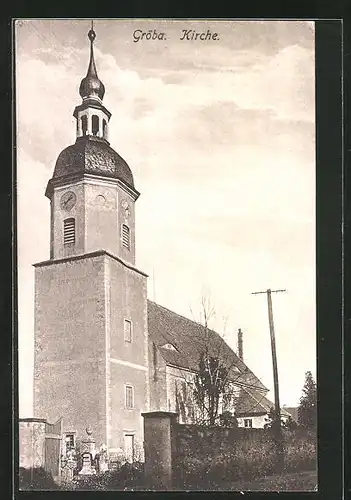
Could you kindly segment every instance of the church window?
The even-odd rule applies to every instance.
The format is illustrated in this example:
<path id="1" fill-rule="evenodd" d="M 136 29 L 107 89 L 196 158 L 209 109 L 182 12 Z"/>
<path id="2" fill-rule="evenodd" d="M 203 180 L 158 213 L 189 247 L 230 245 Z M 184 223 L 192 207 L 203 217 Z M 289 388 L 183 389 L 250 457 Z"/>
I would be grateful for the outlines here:
<path id="1" fill-rule="evenodd" d="M 130 230 L 128 226 L 126 224 L 122 224 L 122 246 L 128 250 L 130 250 Z"/>
<path id="2" fill-rule="evenodd" d="M 103 119 L 103 137 L 106 138 L 107 132 L 107 123 L 105 119 Z"/>
<path id="3" fill-rule="evenodd" d="M 83 135 L 87 135 L 88 125 L 88 120 L 86 115 L 83 115 L 81 118 L 82 131 Z"/>
<path id="4" fill-rule="evenodd" d="M 247 428 L 252 428 L 252 419 L 244 419 L 244 427 Z"/>
<path id="5" fill-rule="evenodd" d="M 92 131 L 93 135 L 97 135 L 99 131 L 99 117 L 97 115 L 93 115 L 92 118 Z"/>
<path id="6" fill-rule="evenodd" d="M 126 385 L 125 388 L 125 407 L 128 409 L 133 409 L 134 407 L 134 393 L 133 386 L 129 385 Z"/>
<path id="7" fill-rule="evenodd" d="M 73 218 L 69 218 L 64 220 L 64 245 L 71 246 L 75 244 L 75 219 Z"/>
<path id="8" fill-rule="evenodd" d="M 127 342 L 131 343 L 132 341 L 132 322 L 129 320 L 125 319 L 124 322 L 124 338 L 125 342 Z"/>

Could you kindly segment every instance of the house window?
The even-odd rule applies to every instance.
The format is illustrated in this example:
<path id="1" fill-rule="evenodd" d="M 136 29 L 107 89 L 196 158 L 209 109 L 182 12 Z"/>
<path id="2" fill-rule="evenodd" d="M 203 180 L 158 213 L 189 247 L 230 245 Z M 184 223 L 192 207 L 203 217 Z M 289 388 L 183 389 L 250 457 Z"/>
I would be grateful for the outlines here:
<path id="1" fill-rule="evenodd" d="M 73 246 L 75 243 L 75 219 L 73 218 L 69 218 L 64 220 L 64 245 L 67 246 Z"/>
<path id="2" fill-rule="evenodd" d="M 92 131 L 93 135 L 97 135 L 99 131 L 99 117 L 97 115 L 93 115 L 92 118 Z"/>
<path id="3" fill-rule="evenodd" d="M 81 121 L 82 131 L 83 135 L 87 135 L 88 123 L 87 117 L 88 116 L 84 115 L 81 117 Z"/>
<path id="4" fill-rule="evenodd" d="M 124 319 L 124 338 L 125 342 L 127 342 L 131 343 L 132 341 L 132 322 L 129 320 Z"/>
<path id="5" fill-rule="evenodd" d="M 244 419 L 244 427 L 247 428 L 252 428 L 252 419 Z"/>
<path id="6" fill-rule="evenodd" d="M 128 226 L 126 224 L 122 224 L 122 246 L 128 250 L 130 250 L 130 230 Z"/>
<path id="7" fill-rule="evenodd" d="M 127 409 L 133 409 L 134 407 L 134 394 L 133 387 L 129 385 L 126 385 L 125 388 L 125 405 Z"/>

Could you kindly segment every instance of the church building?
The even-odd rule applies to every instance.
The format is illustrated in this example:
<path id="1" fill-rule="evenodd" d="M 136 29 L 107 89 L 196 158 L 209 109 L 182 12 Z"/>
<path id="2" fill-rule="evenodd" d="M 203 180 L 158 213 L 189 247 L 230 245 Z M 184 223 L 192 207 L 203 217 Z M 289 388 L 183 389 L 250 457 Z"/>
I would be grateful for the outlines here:
<path id="1" fill-rule="evenodd" d="M 53 422 L 63 417 L 63 428 L 67 439 L 73 443 L 85 436 L 86 427 L 90 428 L 98 446 L 105 444 L 108 450 L 122 450 L 134 456 L 143 446 L 143 412 L 159 410 L 177 412 L 182 423 L 194 420 L 194 410 L 187 400 L 187 388 L 197 370 L 202 338 L 202 326 L 147 299 L 147 274 L 135 264 L 135 204 L 140 196 L 129 164 L 111 147 L 108 130 L 111 113 L 103 104 L 105 86 L 98 77 L 94 57 L 95 32 L 92 28 L 87 35 L 90 41 L 90 59 L 87 73 L 80 83 L 79 92 L 82 102 L 73 110 L 76 121 L 76 142 L 60 152 L 45 194 L 51 206 L 50 239 L 50 259 L 35 264 L 35 348 L 34 371 L 34 416 Z M 236 355 L 217 333 L 209 330 L 212 341 L 223 350 L 230 361 L 237 401 L 253 396 L 258 405 L 268 390 L 243 362 L 242 355 Z M 251 409 L 251 427 L 255 414 L 255 402 Z"/>

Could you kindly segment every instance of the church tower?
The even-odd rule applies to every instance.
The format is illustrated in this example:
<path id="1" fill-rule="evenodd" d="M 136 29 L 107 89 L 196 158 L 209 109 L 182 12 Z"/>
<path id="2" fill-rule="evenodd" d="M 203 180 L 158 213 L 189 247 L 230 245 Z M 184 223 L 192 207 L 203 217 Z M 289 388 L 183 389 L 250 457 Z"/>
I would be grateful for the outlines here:
<path id="1" fill-rule="evenodd" d="M 142 446 L 142 420 L 140 413 L 149 408 L 147 308 L 147 275 L 135 267 L 135 203 L 139 196 L 130 168 L 123 158 L 110 146 L 108 132 L 111 114 L 103 103 L 105 87 L 98 77 L 94 57 L 95 32 L 92 28 L 87 35 L 90 41 L 90 59 L 87 73 L 81 82 L 79 91 L 82 101 L 75 109 L 73 114 L 76 120 L 76 141 L 60 153 L 45 193 L 51 205 L 50 260 L 35 264 L 35 336 L 34 415 L 52 421 L 62 417 L 65 431 L 77 439 L 84 437 L 86 428 L 90 427 L 98 445 L 106 444 L 109 449 L 123 448 L 127 454 Z"/>

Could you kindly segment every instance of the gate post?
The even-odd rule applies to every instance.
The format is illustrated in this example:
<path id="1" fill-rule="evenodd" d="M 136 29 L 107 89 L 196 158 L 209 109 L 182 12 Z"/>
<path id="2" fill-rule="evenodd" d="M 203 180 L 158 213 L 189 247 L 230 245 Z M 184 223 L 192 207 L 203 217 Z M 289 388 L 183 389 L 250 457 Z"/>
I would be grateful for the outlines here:
<path id="1" fill-rule="evenodd" d="M 155 490 L 168 490 L 172 488 L 173 466 L 172 459 L 174 455 L 175 445 L 175 428 L 177 413 L 160 411 L 142 413 L 144 420 L 144 440 L 145 462 L 145 478 L 147 488 Z"/>

